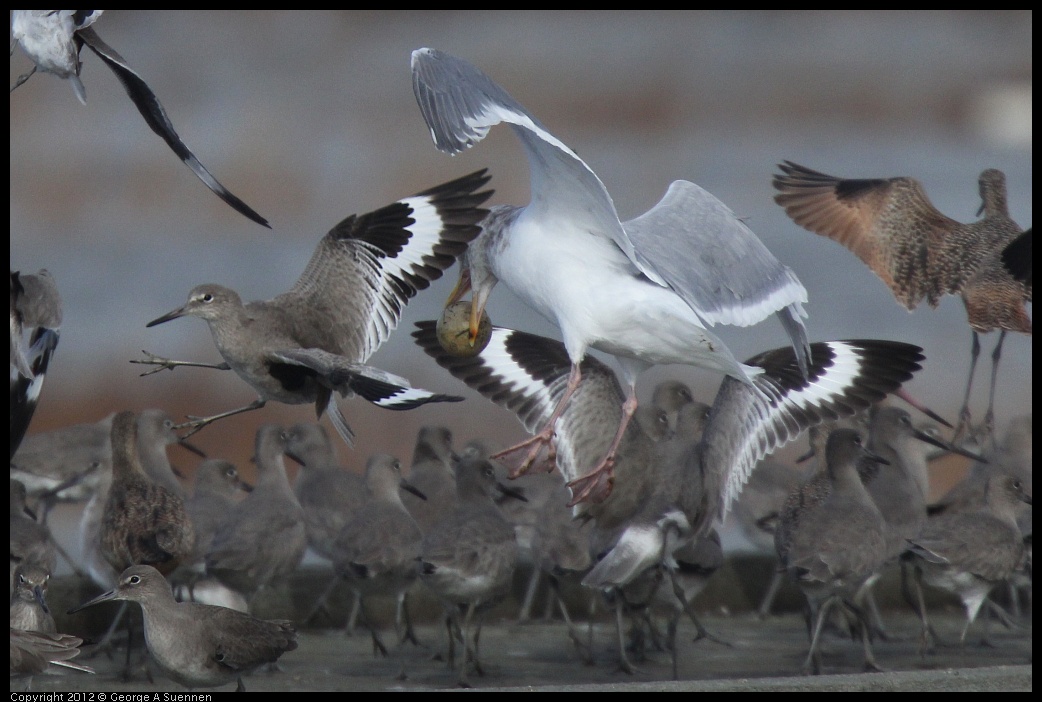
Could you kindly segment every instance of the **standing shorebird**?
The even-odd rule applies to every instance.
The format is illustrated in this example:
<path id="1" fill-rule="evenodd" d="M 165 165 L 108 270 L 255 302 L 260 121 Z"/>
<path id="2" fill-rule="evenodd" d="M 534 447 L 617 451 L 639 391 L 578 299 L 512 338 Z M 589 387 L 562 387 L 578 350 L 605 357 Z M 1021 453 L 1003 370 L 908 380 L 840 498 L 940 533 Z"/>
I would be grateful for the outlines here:
<path id="1" fill-rule="evenodd" d="M 12 629 L 30 630 L 48 633 L 57 633 L 56 623 L 46 601 L 46 594 L 51 572 L 37 563 L 27 563 L 16 566 L 13 582 L 14 590 L 10 606 L 10 625 Z"/>
<path id="2" fill-rule="evenodd" d="M 136 420 L 133 459 L 153 486 L 154 492 L 183 503 L 185 494 L 166 452 L 166 447 L 176 443 L 197 455 L 203 455 L 199 449 L 179 438 L 174 430 L 174 422 L 163 409 L 151 408 L 138 412 Z M 91 578 L 104 590 L 113 586 L 121 571 L 135 562 L 122 560 L 116 564 L 109 562 L 102 536 L 104 519 L 117 518 L 109 514 L 108 502 L 117 473 L 116 464 L 119 448 L 112 444 L 115 433 L 113 419 L 109 442 L 112 467 L 107 470 L 101 466 L 98 486 L 83 509 L 80 520 L 80 537 L 84 560 Z M 150 562 L 153 566 L 165 571 L 164 566 Z M 186 554 L 185 563 L 191 562 L 191 556 Z M 188 548 L 194 543 L 194 536 Z"/>
<path id="3" fill-rule="evenodd" d="M 160 572 L 148 566 L 137 566 L 126 569 L 120 576 L 116 588 L 69 610 L 70 614 L 102 602 L 116 600 L 137 602 L 142 610 L 147 648 L 152 657 L 166 675 L 176 682 L 190 689 L 215 687 L 237 681 L 236 691 L 245 691 L 242 677 L 265 663 L 274 664 L 285 652 L 297 649 L 296 632 L 292 622 L 285 620 L 262 620 L 245 613 L 228 608 L 192 602 L 176 602 L 169 584 Z"/>
<path id="4" fill-rule="evenodd" d="M 118 574 L 133 565 L 151 565 L 167 576 L 183 561 L 189 558 L 194 544 L 194 531 L 182 497 L 146 475 L 139 452 L 137 417 L 134 412 L 124 411 L 115 416 L 112 428 L 113 474 L 103 512 L 101 530 L 101 553 Z"/>
<path id="5" fill-rule="evenodd" d="M 194 417 L 184 425 L 195 431 L 218 419 L 263 407 L 268 400 L 292 404 L 314 403 L 318 417 L 327 410 L 337 430 L 350 446 L 354 437 L 333 397 L 358 395 L 386 409 L 408 410 L 430 402 L 457 401 L 463 399 L 412 388 L 407 380 L 364 363 L 396 328 L 408 301 L 442 275 L 480 232 L 478 222 L 487 214 L 479 206 L 493 191 L 474 192 L 490 179 L 484 169 L 365 214 L 348 216 L 321 239 L 306 269 L 291 290 L 266 301 L 244 303 L 235 291 L 213 283 L 194 287 L 186 304 L 148 323 L 149 328 L 186 315 L 205 319 L 224 362 L 216 365 L 161 359 L 150 354 L 138 362 L 158 366 L 144 375 L 183 365 L 233 370 L 259 394 L 250 405 L 208 417 Z"/>
<path id="6" fill-rule="evenodd" d="M 886 460 L 868 450 L 857 430 L 841 428 L 830 433 L 825 450 L 826 470 L 793 491 L 786 502 L 775 535 L 776 548 L 782 566 L 805 594 L 810 614 L 808 625 L 811 638 L 810 648 L 802 670 L 804 674 L 821 672 L 820 635 L 829 610 L 837 605 L 847 608 L 859 620 L 865 659 L 865 670 L 880 670 L 871 652 L 869 624 L 863 613 L 854 603 L 856 593 L 887 559 L 885 519 L 864 486 L 863 476 L 873 474 L 875 464 L 887 464 Z"/>
<path id="7" fill-rule="evenodd" d="M 14 579 L 16 568 L 21 564 L 33 564 L 41 566 L 48 574 L 53 573 L 57 564 L 57 555 L 56 543 L 48 527 L 37 521 L 35 513 L 28 507 L 25 487 L 20 481 L 10 478 L 10 574 Z"/>
<path id="8" fill-rule="evenodd" d="M 336 540 L 345 525 L 352 520 L 365 501 L 365 482 L 363 477 L 341 466 L 332 440 L 324 427 L 316 422 L 301 422 L 287 429 L 286 456 L 301 465 L 293 485 L 293 490 L 302 509 L 308 546 L 321 557 L 331 561 L 334 557 Z M 327 611 L 327 599 L 342 579 L 334 572 L 329 583 L 303 621 L 310 621 L 320 611 Z M 347 625 L 347 631 L 353 630 L 359 609 L 357 595 Z"/>
<path id="9" fill-rule="evenodd" d="M 458 503 L 453 461 L 456 457 L 452 447 L 453 436 L 451 430 L 442 425 L 428 425 L 420 428 L 415 442 L 412 460 L 408 475 L 409 483 L 425 495 L 423 499 L 413 495 L 402 495 L 402 502 L 425 534 L 440 520 L 452 511 Z"/>
<path id="10" fill-rule="evenodd" d="M 335 539 L 332 556 L 334 569 L 356 594 L 363 624 L 370 630 L 374 651 L 386 656 L 388 652 L 377 632 L 375 624 L 366 607 L 365 600 L 375 595 L 394 598 L 396 605 L 395 627 L 398 653 L 410 634 L 404 621 L 406 593 L 419 577 L 418 561 L 424 534 L 402 502 L 400 490 L 405 490 L 424 500 L 423 494 L 402 477 L 400 461 L 389 454 L 377 453 L 368 458 L 365 477 L 365 500 Z M 405 662 L 401 658 L 398 679 L 405 679 Z"/>
<path id="11" fill-rule="evenodd" d="M 148 475 L 142 461 L 139 443 L 139 417 L 131 410 L 116 414 L 112 424 L 112 480 L 102 509 L 99 540 L 99 553 L 117 574 L 136 564 L 154 567 L 164 576 L 171 574 L 182 562 L 190 559 L 195 539 L 194 530 L 181 495 Z M 105 637 L 106 643 L 124 611 L 122 607 Z M 131 647 L 128 642 L 125 677 L 129 675 Z M 128 641 L 132 630 L 128 619 Z"/>
<path id="12" fill-rule="evenodd" d="M 236 494 L 239 490 L 248 493 L 253 492 L 253 486 L 243 481 L 240 477 L 234 464 L 222 459 L 210 458 L 201 462 L 196 472 L 193 493 L 187 500 L 186 506 L 196 532 L 196 541 L 190 564 L 201 565 L 205 562 L 205 556 L 221 523 L 234 508 L 237 503 Z"/>
<path id="13" fill-rule="evenodd" d="M 460 281 L 449 302 L 453 303 L 472 288 L 470 339 L 476 340 L 483 308 L 499 280 L 535 310 L 559 327 L 572 365 L 566 392 L 542 429 L 523 443 L 500 452 L 497 457 L 528 451 L 513 471 L 514 477 L 528 470 L 545 447 L 553 454 L 554 429 L 581 380 L 581 364 L 591 348 L 613 355 L 621 366 L 626 394 L 621 418 L 604 458 L 587 475 L 575 477 L 580 499 L 603 499 L 610 489 L 615 454 L 637 406 L 635 384 L 640 373 L 656 364 L 681 363 L 719 371 L 751 385 L 758 370 L 742 364 L 707 327 L 719 323 L 749 326 L 775 312 L 789 334 L 803 372 L 807 373 L 809 350 L 803 319 L 807 292 L 793 272 L 777 260 L 750 229 L 721 201 L 692 182 L 674 181 L 658 205 L 636 219 L 623 224 L 604 185 L 593 170 L 492 79 L 467 62 L 432 48 L 414 50 L 411 62 L 415 97 L 437 148 L 454 155 L 479 142 L 495 124 L 508 123 L 521 141 L 530 165 L 531 200 L 527 206 L 494 206 L 482 225 L 484 230 L 461 258 Z"/>
<path id="14" fill-rule="evenodd" d="M 258 429 L 255 440 L 256 484 L 253 491 L 230 510 L 214 535 L 205 559 L 207 574 L 215 577 L 228 587 L 243 595 L 251 608 L 259 591 L 274 581 L 294 572 L 304 557 L 307 547 L 307 539 L 302 508 L 290 485 L 283 460 L 287 437 L 280 426 L 266 423 Z"/>
<path id="15" fill-rule="evenodd" d="M 956 442 L 969 427 L 969 401 L 976 363 L 980 352 L 979 334 L 1001 330 L 994 352 L 988 406 L 982 429 L 987 437 L 993 433 L 993 410 L 998 364 L 1007 331 L 1032 334 L 1032 326 L 1024 305 L 1032 300 L 1031 229 L 1024 230 L 1009 217 L 1005 175 L 997 169 L 986 169 L 979 176 L 982 220 L 968 224 L 951 219 L 937 210 L 927 197 L 921 183 L 910 177 L 863 179 L 841 179 L 787 161 L 779 165 L 782 174 L 775 175 L 772 183 L 779 192 L 774 199 L 799 226 L 834 240 L 853 251 L 887 285 L 901 304 L 911 311 L 925 298 L 935 308 L 945 294 L 961 294 L 972 332 L 971 365 L 955 437 Z"/>
<path id="16" fill-rule="evenodd" d="M 920 533 L 907 541 L 908 549 L 916 568 L 916 584 L 922 628 L 921 651 L 933 649 L 935 635 L 928 621 L 922 595 L 921 581 L 956 594 L 963 604 L 966 620 L 959 641 L 964 646 L 969 629 L 992 589 L 1001 582 L 1009 578 L 1021 567 L 1025 554 L 1025 544 L 1017 523 L 1016 509 L 1021 503 L 1032 504 L 1030 485 L 1017 476 L 998 469 L 988 476 L 984 491 L 984 502 L 975 508 L 947 511 L 930 517 Z"/>
<path id="17" fill-rule="evenodd" d="M 488 460 L 475 455 L 466 455 L 455 463 L 455 474 L 459 504 L 423 536 L 420 560 L 420 578 L 443 603 L 448 616 L 447 627 L 449 634 L 449 665 L 453 664 L 454 648 L 453 628 L 460 632 L 463 648 L 457 679 L 459 687 L 469 687 L 468 666 L 472 662 L 479 674 L 483 674 L 478 651 L 478 640 L 484 612 L 509 595 L 513 575 L 518 559 L 518 548 L 514 530 L 493 500 L 493 491 L 497 489 L 520 499 L 525 498 L 498 483 L 493 466 Z M 478 619 L 476 632 L 471 640 L 471 624 L 476 614 Z"/>
<path id="18" fill-rule="evenodd" d="M 33 62 L 33 69 L 18 78 L 11 92 L 26 82 L 37 70 L 55 75 L 70 82 L 79 101 L 86 105 L 86 92 L 80 77 L 81 69 L 80 52 L 84 43 L 112 70 L 148 125 L 213 193 L 238 212 L 255 222 L 269 228 L 268 222 L 239 198 L 226 189 L 202 164 L 180 138 L 159 100 L 147 83 L 129 66 L 124 58 L 101 39 L 92 25 L 100 18 L 104 10 L 14 10 L 12 14 L 12 37 Z"/>

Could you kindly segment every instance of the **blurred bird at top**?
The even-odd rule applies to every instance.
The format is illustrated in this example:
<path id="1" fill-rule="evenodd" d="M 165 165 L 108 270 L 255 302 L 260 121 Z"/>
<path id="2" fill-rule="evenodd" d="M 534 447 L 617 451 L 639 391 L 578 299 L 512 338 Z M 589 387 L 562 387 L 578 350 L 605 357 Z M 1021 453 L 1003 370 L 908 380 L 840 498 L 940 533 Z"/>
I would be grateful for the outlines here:
<path id="1" fill-rule="evenodd" d="M 591 168 L 489 77 L 465 61 L 427 47 L 411 54 L 414 93 L 436 147 L 453 155 L 475 145 L 499 122 L 511 125 L 529 159 L 532 196 L 528 206 L 495 206 L 483 223 L 484 230 L 461 259 L 460 281 L 449 302 L 455 302 L 472 288 L 471 339 L 476 338 L 482 311 L 495 284 L 500 280 L 528 304 L 559 327 L 573 367 L 566 392 L 544 429 L 523 443 L 499 453 L 499 457 L 531 447 L 514 474 L 525 472 L 545 446 L 551 448 L 554 426 L 580 382 L 580 364 L 590 348 L 614 355 L 619 364 L 627 390 L 623 416 L 613 441 L 598 471 L 610 474 L 619 443 L 637 407 L 635 387 L 638 374 L 655 364 L 682 363 L 720 371 L 753 387 L 753 377 L 761 371 L 740 363 L 706 327 L 718 323 L 749 326 L 775 312 L 793 341 L 802 373 L 807 374 L 809 346 L 803 320 L 807 292 L 794 273 L 780 262 L 726 205 L 694 183 L 674 180 L 660 202 L 642 216 L 623 224 L 604 185 Z"/>
<path id="2" fill-rule="evenodd" d="M 985 217 L 968 225 L 945 216 L 930 202 L 920 182 L 910 177 L 842 179 L 787 161 L 778 166 L 782 173 L 774 175 L 775 200 L 796 223 L 814 233 L 828 237 L 850 249 L 889 286 L 896 299 L 911 312 L 924 298 L 935 308 L 945 294 L 961 295 L 973 335 L 969 376 L 955 440 L 969 428 L 969 398 L 980 347 L 978 335 L 998 329 L 1001 333 L 994 351 L 988 407 L 982 433 L 984 438 L 992 436 L 994 395 L 1002 345 L 1008 330 L 1032 335 L 1032 325 L 1024 304 L 1032 300 L 1031 228 L 1024 230 L 1009 217 L 1005 174 L 996 169 L 986 169 L 979 175 L 979 193 L 982 201 L 977 213 Z"/>
<path id="3" fill-rule="evenodd" d="M 93 26 L 105 10 L 12 10 L 12 54 L 16 42 L 33 62 L 33 68 L 19 77 L 11 88 L 11 92 L 23 84 L 38 70 L 69 80 L 80 103 L 86 105 L 86 91 L 80 76 L 82 67 L 79 55 L 84 43 L 113 71 L 150 128 L 163 139 L 179 158 L 220 198 L 234 209 L 254 222 L 270 228 L 268 221 L 222 185 L 202 164 L 180 138 L 161 103 L 147 83 L 130 67 L 122 56 L 100 39 Z"/>

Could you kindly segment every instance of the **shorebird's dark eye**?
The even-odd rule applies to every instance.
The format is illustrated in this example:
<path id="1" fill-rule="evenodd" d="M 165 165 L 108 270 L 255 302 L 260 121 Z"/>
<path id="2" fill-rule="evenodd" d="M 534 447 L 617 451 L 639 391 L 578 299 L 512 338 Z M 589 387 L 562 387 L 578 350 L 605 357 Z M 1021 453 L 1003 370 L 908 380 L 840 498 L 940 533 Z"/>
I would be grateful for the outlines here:
<path id="1" fill-rule="evenodd" d="M 202 296 L 202 300 L 205 302 L 210 302 L 214 299 L 212 294 L 207 293 Z"/>
<path id="2" fill-rule="evenodd" d="M 136 576 L 131 576 L 129 579 L 129 583 L 134 585 L 139 584 L 141 580 L 140 577 L 135 575 Z"/>

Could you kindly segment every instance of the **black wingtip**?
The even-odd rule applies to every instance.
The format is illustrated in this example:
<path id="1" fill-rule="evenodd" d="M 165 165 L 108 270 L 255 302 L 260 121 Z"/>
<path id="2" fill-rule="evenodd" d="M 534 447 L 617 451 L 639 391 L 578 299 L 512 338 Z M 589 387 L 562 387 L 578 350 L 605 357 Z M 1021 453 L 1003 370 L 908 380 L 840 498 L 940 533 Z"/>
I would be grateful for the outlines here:
<path id="1" fill-rule="evenodd" d="M 160 136 L 174 152 L 213 193 L 238 212 L 254 222 L 271 229 L 269 222 L 227 189 L 206 169 L 179 136 L 158 98 L 145 81 L 130 67 L 122 56 L 103 41 L 91 26 L 78 31 L 76 35 L 113 71 L 137 109 L 153 132 Z"/>

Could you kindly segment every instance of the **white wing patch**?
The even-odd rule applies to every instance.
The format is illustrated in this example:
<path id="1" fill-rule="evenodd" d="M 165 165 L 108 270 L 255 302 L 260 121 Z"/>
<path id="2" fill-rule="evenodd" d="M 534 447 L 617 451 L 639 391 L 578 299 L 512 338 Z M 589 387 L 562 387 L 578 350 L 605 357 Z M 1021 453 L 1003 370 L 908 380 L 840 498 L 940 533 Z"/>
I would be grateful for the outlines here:
<path id="1" fill-rule="evenodd" d="M 828 346 L 834 354 L 831 364 L 820 376 L 803 388 L 782 395 L 769 383 L 759 379 L 753 381 L 758 388 L 775 399 L 772 405 L 749 392 L 744 423 L 746 431 L 742 432 L 740 444 L 735 447 L 733 468 L 728 471 L 723 497 L 722 519 L 727 516 L 731 504 L 736 500 L 758 461 L 768 454 L 797 438 L 800 432 L 790 432 L 786 425 L 795 426 L 795 420 L 785 421 L 794 409 L 822 406 L 843 396 L 861 374 L 864 365 L 858 348 L 844 342 L 829 342 Z"/>
<path id="2" fill-rule="evenodd" d="M 381 345 L 398 326 L 405 306 L 413 295 L 402 292 L 412 290 L 413 286 L 407 282 L 404 273 L 414 274 L 426 265 L 425 258 L 433 256 L 435 248 L 441 240 L 445 223 L 428 197 L 411 197 L 398 201 L 409 206 L 414 223 L 406 227 L 410 233 L 409 240 L 396 257 L 385 256 L 379 250 L 364 242 L 376 271 L 369 281 L 376 294 L 364 341 L 363 356 L 357 360 L 364 361 Z"/>

